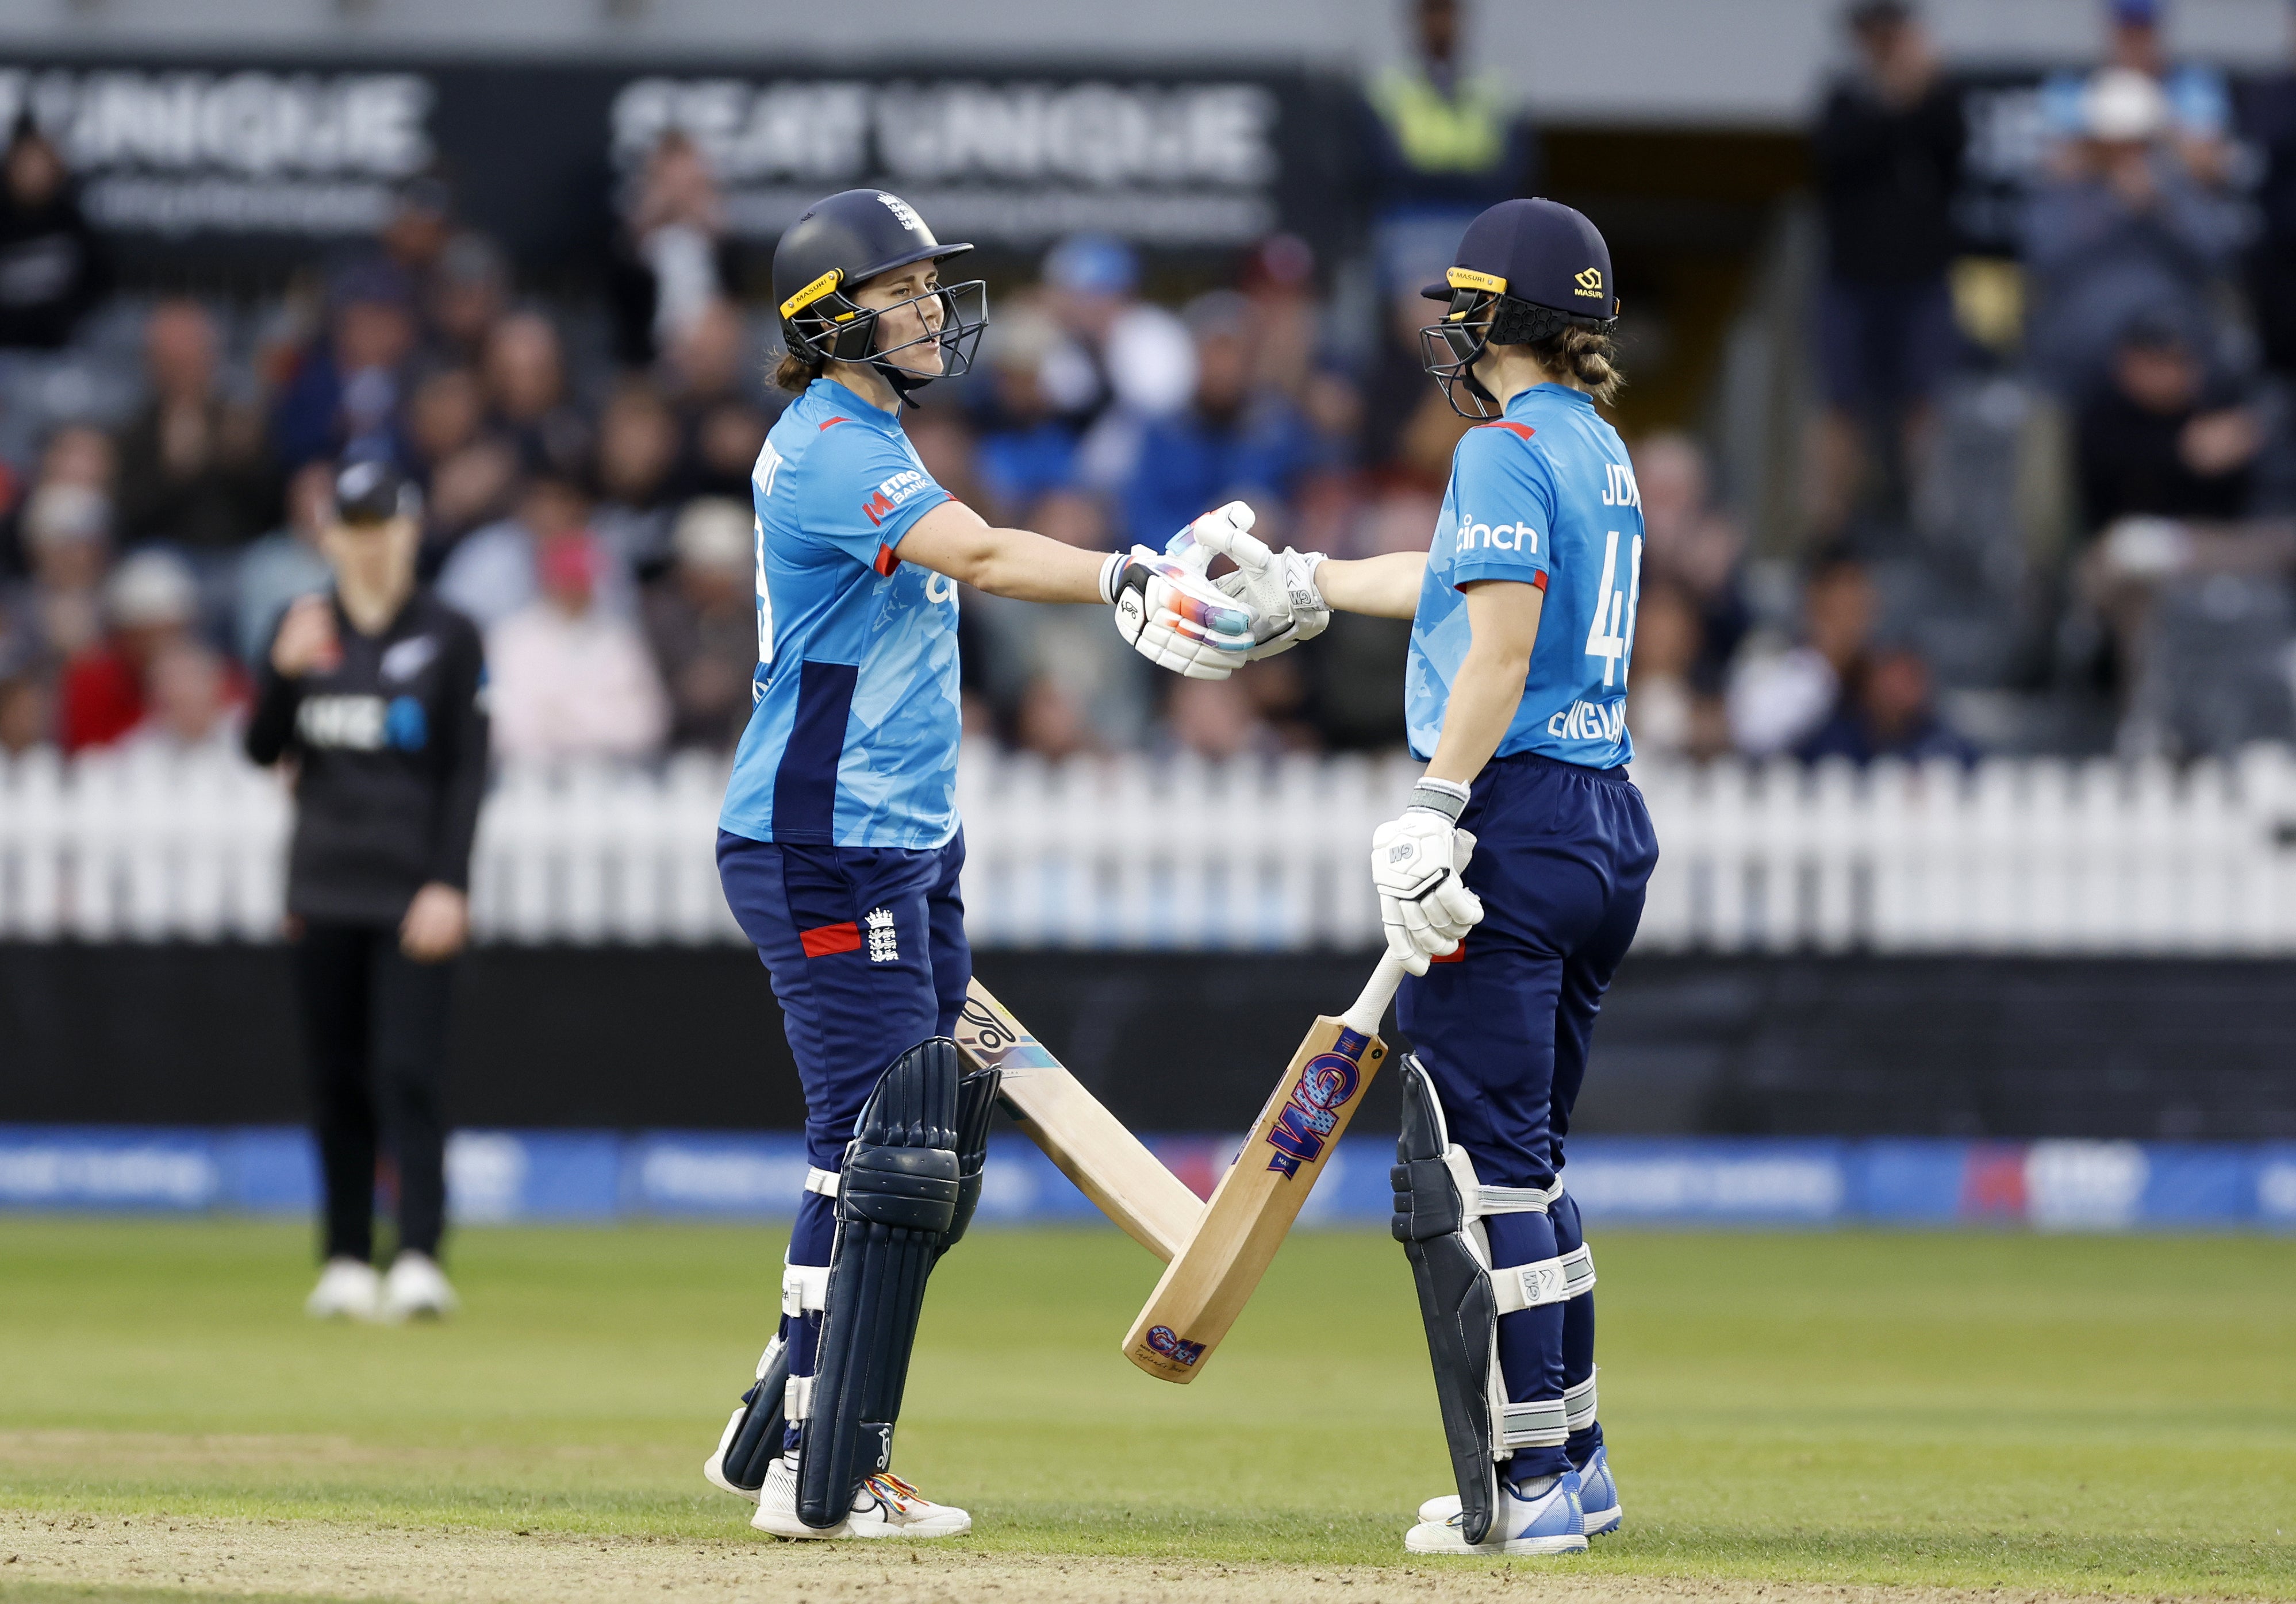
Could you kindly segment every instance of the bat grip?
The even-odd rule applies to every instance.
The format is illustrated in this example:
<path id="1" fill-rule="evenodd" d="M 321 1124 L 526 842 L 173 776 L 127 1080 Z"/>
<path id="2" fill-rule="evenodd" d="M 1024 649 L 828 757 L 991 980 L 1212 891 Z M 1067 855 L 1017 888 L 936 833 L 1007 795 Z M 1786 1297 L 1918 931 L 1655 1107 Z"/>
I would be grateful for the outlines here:
<path id="1" fill-rule="evenodd" d="M 1382 957 L 1357 1000 L 1341 1018 L 1347 1027 L 1366 1036 L 1375 1035 L 1388 1007 L 1406 972 L 1401 962 L 1390 954 Z"/>

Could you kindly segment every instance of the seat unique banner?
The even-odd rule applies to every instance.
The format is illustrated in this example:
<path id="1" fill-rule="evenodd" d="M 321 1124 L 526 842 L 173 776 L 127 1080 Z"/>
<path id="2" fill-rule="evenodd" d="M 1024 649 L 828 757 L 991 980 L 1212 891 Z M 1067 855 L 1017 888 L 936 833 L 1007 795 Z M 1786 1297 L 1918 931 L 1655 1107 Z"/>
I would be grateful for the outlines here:
<path id="1" fill-rule="evenodd" d="M 946 64 L 871 71 L 770 62 L 603 65 L 472 61 L 0 61 L 0 127 L 27 109 L 58 142 L 80 180 L 86 213 L 131 258 L 152 264 L 279 259 L 373 234 L 408 180 L 436 176 L 451 186 L 458 215 L 485 225 L 529 268 L 564 270 L 603 242 L 619 192 L 665 134 L 680 130 L 699 144 L 722 184 L 729 226 L 740 241 L 768 245 L 812 199 L 850 186 L 894 188 L 923 210 L 940 236 L 1021 252 L 1077 230 L 1107 231 L 1156 248 L 1225 250 L 1285 228 L 1328 246 L 1344 212 L 1337 192 L 1355 105 L 1349 85 L 1299 73 L 1087 71 Z"/>

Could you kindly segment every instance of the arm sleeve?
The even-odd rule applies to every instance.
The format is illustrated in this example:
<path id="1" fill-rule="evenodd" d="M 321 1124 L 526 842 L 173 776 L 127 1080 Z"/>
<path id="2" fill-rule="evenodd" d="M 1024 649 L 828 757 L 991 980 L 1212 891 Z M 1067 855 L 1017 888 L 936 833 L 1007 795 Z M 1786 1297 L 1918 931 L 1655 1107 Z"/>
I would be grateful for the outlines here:
<path id="1" fill-rule="evenodd" d="M 899 541 L 923 514 L 951 497 L 925 472 L 901 442 L 857 421 L 829 426 L 806 455 L 802 465 L 798 514 L 802 535 L 832 546 L 882 574 L 892 571 Z"/>
<path id="2" fill-rule="evenodd" d="M 1454 499 L 1458 513 L 1452 583 L 1456 586 L 1478 580 L 1513 580 L 1545 587 L 1556 503 L 1551 468 L 1532 431 L 1525 425 L 1505 422 L 1469 430 L 1456 451 L 1454 467 Z"/>
<path id="3" fill-rule="evenodd" d="M 300 683 L 283 677 L 272 665 L 270 654 L 284 610 L 265 638 L 265 644 L 258 658 L 256 703 L 244 735 L 244 748 L 251 762 L 266 767 L 277 762 L 289 748 L 300 697 Z"/>
<path id="4" fill-rule="evenodd" d="M 443 677 L 439 724 L 444 770 L 435 808 L 429 880 L 466 890 L 472 852 L 488 777 L 489 728 L 485 705 L 486 678 L 483 648 L 474 626 L 459 619 L 447 674 Z"/>

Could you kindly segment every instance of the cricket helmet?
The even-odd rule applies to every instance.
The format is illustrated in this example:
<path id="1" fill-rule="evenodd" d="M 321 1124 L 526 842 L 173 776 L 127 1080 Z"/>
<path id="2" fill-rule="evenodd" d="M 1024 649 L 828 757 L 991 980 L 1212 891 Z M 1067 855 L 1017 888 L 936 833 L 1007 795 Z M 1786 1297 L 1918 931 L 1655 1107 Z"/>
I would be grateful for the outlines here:
<path id="1" fill-rule="evenodd" d="M 1551 339 L 1575 325 L 1605 335 L 1613 330 L 1620 309 L 1607 244 L 1590 219 L 1572 208 L 1541 198 L 1508 200 L 1485 210 L 1469 225 L 1444 282 L 1424 286 L 1423 296 L 1449 304 L 1444 319 L 1420 330 L 1423 366 L 1440 384 L 1455 410 L 1471 418 L 1496 416 L 1496 401 L 1473 374 L 1472 367 L 1490 345 L 1533 344 Z M 1477 405 L 1474 412 L 1461 405 L 1458 391 L 1464 386 Z"/>
<path id="2" fill-rule="evenodd" d="M 976 281 L 939 287 L 886 307 L 864 307 L 851 293 L 881 274 L 926 261 L 941 262 L 973 250 L 970 243 L 940 243 L 915 210 L 898 196 L 874 189 L 854 189 L 834 194 L 811 206 L 779 239 L 773 264 L 773 286 L 787 350 L 808 362 L 869 362 L 905 397 L 934 376 L 955 376 L 968 371 L 987 318 L 985 282 Z M 924 332 L 890 348 L 878 348 L 881 322 L 888 313 L 915 305 Z M 885 360 L 895 353 L 931 342 L 939 345 L 945 366 L 940 375 L 918 375 Z"/>

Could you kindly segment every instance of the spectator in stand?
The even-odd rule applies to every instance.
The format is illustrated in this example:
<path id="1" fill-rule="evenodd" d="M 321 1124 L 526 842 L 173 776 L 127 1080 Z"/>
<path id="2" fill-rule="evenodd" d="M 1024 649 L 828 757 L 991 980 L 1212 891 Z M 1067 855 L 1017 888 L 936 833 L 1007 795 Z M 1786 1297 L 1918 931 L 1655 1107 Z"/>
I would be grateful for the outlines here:
<path id="1" fill-rule="evenodd" d="M 1696 604 L 1681 586 L 1649 574 L 1647 561 L 1636 613 L 1632 676 L 1627 715 L 1638 760 L 1705 758 L 1727 747 L 1726 723 L 1718 699 L 1695 685 L 1696 668 L 1704 652 L 1701 620 Z"/>
<path id="2" fill-rule="evenodd" d="M 0 757 L 20 757 L 51 743 L 52 697 L 48 684 L 23 661 L 0 659 Z"/>
<path id="3" fill-rule="evenodd" d="M 1841 757 L 1862 766 L 1884 757 L 1916 764 L 1943 758 L 1969 765 L 1980 756 L 1973 745 L 1946 724 L 1934 706 L 1930 668 L 1923 656 L 1907 645 L 1883 648 L 1853 664 L 1836 704 L 1820 726 L 1796 744 L 1795 755 L 1808 763 Z"/>
<path id="4" fill-rule="evenodd" d="M 976 472 L 989 508 L 1007 524 L 1025 528 L 1025 511 L 1046 495 L 1070 488 L 1076 480 L 1078 438 L 1075 430 L 1057 416 L 1042 379 L 1045 365 L 1061 347 L 1062 332 L 1046 315 L 1024 300 L 1013 309 L 1001 308 L 988 330 L 982 350 L 988 380 L 980 411 L 981 435 L 977 448 Z"/>
<path id="5" fill-rule="evenodd" d="M 488 631 L 487 658 L 491 667 L 490 705 L 496 749 L 508 758 L 536 760 L 645 757 L 660 751 L 669 727 L 669 706 L 641 631 L 628 618 L 599 605 L 599 581 L 604 553 L 594 535 L 578 530 L 549 535 L 540 541 L 537 566 L 541 593 L 536 601 Z"/>
<path id="6" fill-rule="evenodd" d="M 1539 154 L 1534 130 L 1518 109 L 1508 78 L 1498 73 L 1472 73 L 1466 69 L 1466 8 L 1462 0 L 1410 0 L 1414 56 L 1382 70 L 1367 85 L 1365 139 L 1372 197 L 1374 244 L 1384 294 L 1412 293 L 1448 264 L 1465 224 L 1491 204 L 1539 190 Z"/>
<path id="7" fill-rule="evenodd" d="M 2249 511 L 2255 463 L 2265 439 L 2261 419 L 2236 385 L 2209 372 L 2173 318 L 2151 313 L 2133 322 L 2117 344 L 2110 378 L 2078 415 L 2076 451 L 2084 527 L 2092 536 L 2122 518 L 2141 514 L 2181 520 L 2232 520 Z"/>
<path id="8" fill-rule="evenodd" d="M 682 441 L 680 484 L 684 493 L 746 499 L 750 494 L 749 478 L 773 415 L 761 401 L 749 329 L 737 307 L 721 298 L 702 307 L 672 346 L 662 369 L 669 383 L 668 398 L 678 417 Z"/>
<path id="9" fill-rule="evenodd" d="M 1768 757 L 1793 749 L 1825 722 L 1841 699 L 1873 637 L 1879 604 L 1871 577 L 1862 563 L 1839 555 L 1819 563 L 1806 579 L 1804 593 L 1804 642 L 1784 652 L 1751 654 L 1739 663 L 1727 692 L 1727 715 L 1732 742 L 1742 754 Z"/>
<path id="10" fill-rule="evenodd" d="M 1196 387 L 1189 406 L 1161 417 L 1111 419 L 1095 454 L 1111 473 L 1112 487 L 1124 518 L 1119 538 L 1158 545 L 1208 508 L 1238 498 L 1250 501 L 1271 527 L 1316 454 L 1316 440 L 1294 403 L 1279 390 L 1254 390 L 1250 303 L 1238 291 L 1216 290 L 1190 303 L 1185 318 L 1193 341 Z M 1121 423 L 1129 448 L 1119 456 L 1113 434 Z"/>
<path id="11" fill-rule="evenodd" d="M 453 197 L 449 187 L 441 178 L 426 174 L 414 176 L 400 185 L 392 197 L 392 209 L 377 237 L 385 255 L 417 290 L 427 289 L 436 274 L 452 233 Z"/>
<path id="12" fill-rule="evenodd" d="M 559 536 L 590 534 L 588 497 L 575 480 L 544 475 L 529 482 L 521 498 L 518 516 L 475 531 L 461 542 L 446 562 L 437 584 L 439 596 L 488 630 L 531 605 L 542 593 L 537 561 L 542 547 Z M 633 609 L 632 577 L 610 551 L 601 551 L 601 571 L 593 577 L 606 610 L 626 617 Z"/>
<path id="13" fill-rule="evenodd" d="M 490 436 L 482 436 L 438 463 L 430 473 L 422 570 L 427 575 L 438 574 L 472 533 L 493 526 L 512 516 L 523 487 L 516 453 L 505 441 Z"/>
<path id="14" fill-rule="evenodd" d="M 1751 616 L 1741 587 L 1741 564 L 1745 546 L 1744 533 L 1734 520 L 1714 505 L 1706 452 L 1690 435 L 1662 430 L 1643 438 L 1633 447 L 1632 460 L 1646 529 L 1642 576 L 1644 593 L 1671 585 L 1695 611 L 1697 654 L 1685 669 L 1698 696 L 1718 694 L 1729 667 L 1751 626 Z M 1643 659 L 1638 645 L 1636 663 L 1639 675 Z"/>
<path id="15" fill-rule="evenodd" d="M 27 112 L 19 115 L 0 167 L 0 348 L 53 350 L 65 346 L 81 317 L 108 289 L 109 275 L 100 240 L 81 212 L 67 166 L 53 143 Z"/>
<path id="16" fill-rule="evenodd" d="M 1847 12 L 1860 69 L 1832 88 L 1812 140 L 1827 242 L 1827 267 L 1818 310 L 1817 340 L 1826 405 L 1813 449 L 1812 513 L 1820 539 L 1837 539 L 1850 520 L 1872 441 L 1899 489 L 1931 417 L 1931 402 L 1952 359 L 1956 338 L 1946 270 L 1955 246 L 1951 209 L 1959 184 L 1966 133 L 1957 92 L 1942 78 L 1923 29 L 1906 0 L 1857 0 Z"/>
<path id="17" fill-rule="evenodd" d="M 246 761 L 242 740 L 246 711 L 245 687 L 223 658 L 202 642 L 188 638 L 169 642 L 156 651 L 147 667 L 144 685 L 145 716 L 120 742 L 123 750 L 155 751 L 173 757 L 234 762 Z"/>
<path id="18" fill-rule="evenodd" d="M 618 233 L 609 272 L 608 292 L 613 315 L 616 358 L 627 367 L 644 368 L 674 348 L 710 306 L 726 297 L 737 276 L 719 195 L 705 156 L 686 133 L 673 129 L 659 138 L 636 181 Z"/>
<path id="19" fill-rule="evenodd" d="M 2196 177 L 2168 138 L 2169 104 L 2158 83 L 2142 72 L 2116 67 L 2096 74 L 2084 92 L 2087 136 L 2059 151 L 2055 172 L 2040 184 L 2027 206 L 2023 226 L 2025 256 L 2033 289 L 2027 343 L 2037 372 L 2062 395 L 2077 399 L 2105 377 L 2120 334 L 2136 315 L 2157 309 L 2177 318 L 2183 340 L 2213 358 L 2220 339 L 2212 298 L 2226 286 L 2247 227 L 2243 207 Z"/>
<path id="20" fill-rule="evenodd" d="M 410 471 L 424 482 L 435 478 L 439 465 L 481 438 L 487 421 L 487 392 L 474 371 L 459 366 L 435 370 L 415 387 L 407 410 L 407 440 L 410 450 Z"/>
<path id="21" fill-rule="evenodd" d="M 2103 70 L 2137 72 L 2152 80 L 2162 91 L 2167 119 L 2165 136 L 2189 171 L 2207 184 L 2221 185 L 2232 176 L 2232 96 L 2223 73 L 2201 63 L 2170 63 L 2162 35 L 2164 0 L 2105 0 L 2102 7 L 2108 31 Z M 2041 103 L 2045 130 L 2060 140 L 2079 140 L 2087 132 L 2086 95 L 2093 78 L 2078 71 L 2052 74 L 2042 85 Z"/>
<path id="22" fill-rule="evenodd" d="M 1261 719 L 1250 694 L 1234 677 L 1218 681 L 1182 679 L 1170 687 L 1164 727 L 1170 741 L 1181 749 L 1216 762 L 1254 754 L 1270 754 L 1278 748 L 1275 734 Z"/>
<path id="23" fill-rule="evenodd" d="M 731 753 L 752 711 L 752 679 L 758 660 L 758 617 L 753 582 L 753 519 L 742 503 L 703 497 L 688 504 L 678 516 L 672 541 L 675 559 L 669 573 L 648 587 L 643 602 L 646 634 L 671 702 L 670 746 Z"/>
<path id="24" fill-rule="evenodd" d="M 1064 337 L 1038 369 L 1040 385 L 1059 416 L 1080 430 L 1112 405 L 1141 417 L 1156 417 L 1185 406 L 1194 388 L 1193 349 L 1185 327 L 1171 312 L 1138 299 L 1140 266 L 1132 246 L 1109 234 L 1080 234 L 1062 241 L 1048 252 L 1043 264 L 1044 305 Z"/>
<path id="25" fill-rule="evenodd" d="M 2244 138 L 2261 160 L 2256 192 L 2259 225 L 2251 258 L 2249 286 L 2265 364 L 2283 378 L 2296 380 L 2296 61 L 2289 61 L 2275 74 L 2251 86 L 2243 101 Z M 2296 26 L 2291 27 L 2292 44 L 2296 44 Z"/>
<path id="26" fill-rule="evenodd" d="M 236 550 L 260 531 L 278 502 L 279 484 L 271 466 L 261 414 L 256 408 L 225 397 L 218 383 L 217 331 L 204 306 L 180 297 L 160 301 L 147 318 L 144 332 L 145 360 L 152 397 L 119 439 L 117 501 L 119 538 L 125 545 L 161 539 L 193 552 L 220 554 Z"/>
<path id="27" fill-rule="evenodd" d="M 272 421 L 273 446 L 280 464 L 289 472 L 313 460 L 347 458 L 405 462 L 410 454 L 401 434 L 401 415 L 417 333 L 410 289 L 403 274 L 389 261 L 378 258 L 354 264 L 338 274 L 330 287 L 326 336 L 301 352 L 275 405 Z"/>
<path id="28" fill-rule="evenodd" d="M 556 328 L 546 315 L 536 310 L 509 315 L 495 325 L 487 341 L 482 371 L 493 430 L 512 443 L 525 471 L 581 478 L 587 471 L 593 437 L 588 424 L 568 397 L 562 350 Z"/>
<path id="29" fill-rule="evenodd" d="M 127 557 L 112 573 L 104 585 L 103 600 L 109 631 L 100 645 L 75 655 L 65 666 L 60 685 L 57 722 L 60 743 L 67 755 L 115 742 L 140 723 L 146 713 L 145 683 L 152 664 L 164 649 L 191 638 L 200 611 L 197 582 L 184 561 L 168 552 L 153 549 Z"/>
<path id="30" fill-rule="evenodd" d="M 451 236 L 439 254 L 425 298 L 426 342 L 430 361 L 437 365 L 474 369 L 482 362 L 488 334 L 508 310 L 511 284 L 510 268 L 499 248 L 483 234 L 468 231 Z"/>
<path id="31" fill-rule="evenodd" d="M 651 576 L 671 560 L 672 521 L 677 511 L 673 493 L 680 445 L 676 418 L 657 392 L 644 382 L 630 382 L 619 388 L 600 418 L 596 472 L 602 498 L 592 524 L 620 568 L 640 576 Z M 749 539 L 747 522 L 743 524 L 744 550 Z"/>
<path id="32" fill-rule="evenodd" d="M 109 560 L 110 506 L 102 494 L 83 484 L 62 480 L 43 484 L 31 497 L 22 522 L 31 568 L 30 580 L 17 588 L 7 609 L 12 656 L 45 676 L 98 646 L 103 632 L 102 585 Z"/>
<path id="33" fill-rule="evenodd" d="M 105 506 L 105 530 L 109 530 L 111 496 L 116 475 L 117 450 L 109 433 L 87 423 L 68 423 L 53 430 L 44 443 L 37 469 L 0 520 L 0 585 L 30 577 L 35 565 L 27 528 L 28 517 L 38 488 L 71 484 L 94 492 Z"/>
<path id="34" fill-rule="evenodd" d="M 242 662 L 258 665 L 288 605 L 303 595 L 324 593 L 332 577 L 322 547 L 322 536 L 332 514 L 332 468 L 324 462 L 307 463 L 290 479 L 284 500 L 286 524 L 250 544 L 238 558 L 231 640 Z"/>

